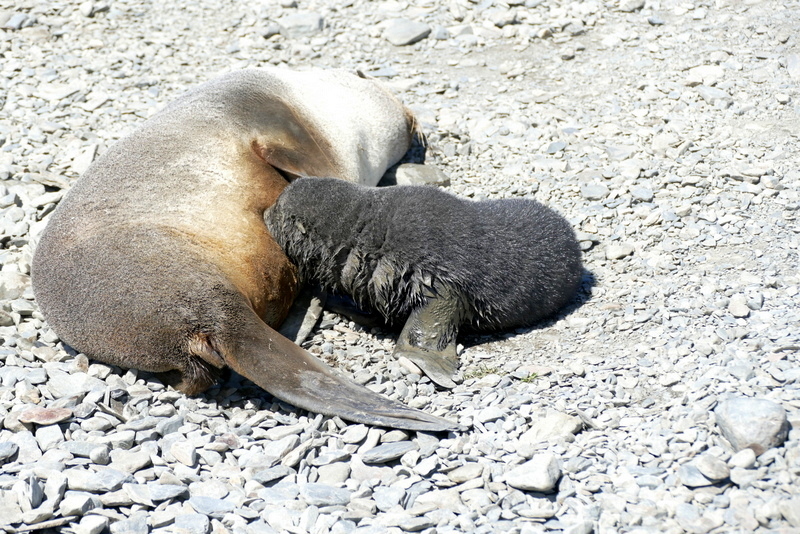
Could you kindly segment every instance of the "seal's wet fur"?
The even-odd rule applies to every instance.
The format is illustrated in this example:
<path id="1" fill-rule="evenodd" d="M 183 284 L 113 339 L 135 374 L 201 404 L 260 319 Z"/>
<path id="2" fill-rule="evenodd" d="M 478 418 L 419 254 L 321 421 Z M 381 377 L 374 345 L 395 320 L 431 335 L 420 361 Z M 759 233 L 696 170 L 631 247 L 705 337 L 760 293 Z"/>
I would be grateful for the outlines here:
<path id="1" fill-rule="evenodd" d="M 265 213 L 268 228 L 289 257 L 300 269 L 301 277 L 319 282 L 325 290 L 350 295 L 361 308 L 379 313 L 390 324 L 402 324 L 416 308 L 443 291 L 450 291 L 460 303 L 461 326 L 481 332 L 529 325 L 555 313 L 574 297 L 582 279 L 581 252 L 570 224 L 550 208 L 530 199 L 465 200 L 434 187 L 412 186 L 369 188 L 330 179 L 297 180 L 285 189 L 274 206 Z"/>

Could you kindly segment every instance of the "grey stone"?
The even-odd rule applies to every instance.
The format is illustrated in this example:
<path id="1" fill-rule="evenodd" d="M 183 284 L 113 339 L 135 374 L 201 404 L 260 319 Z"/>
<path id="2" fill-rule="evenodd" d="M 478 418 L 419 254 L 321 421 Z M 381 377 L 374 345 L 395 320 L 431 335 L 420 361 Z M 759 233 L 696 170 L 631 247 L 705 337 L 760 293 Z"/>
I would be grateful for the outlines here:
<path id="1" fill-rule="evenodd" d="M 405 18 L 399 18 L 388 21 L 382 36 L 395 46 L 404 46 L 413 44 L 427 37 L 431 33 L 431 28 L 427 24 L 413 21 Z"/>
<path id="2" fill-rule="evenodd" d="M 789 75 L 796 83 L 800 83 L 800 55 L 794 53 L 792 54 L 788 54 L 786 58 L 786 68 Z"/>
<path id="3" fill-rule="evenodd" d="M 175 432 L 184 424 L 184 420 L 183 416 L 179 415 L 175 415 L 167 419 L 159 421 L 156 426 L 156 430 L 160 435 L 165 436 Z"/>
<path id="4" fill-rule="evenodd" d="M 406 494 L 405 490 L 399 487 L 391 486 L 379 486 L 374 489 L 372 497 L 376 504 L 379 511 L 386 512 L 400 503 L 400 502 Z"/>
<path id="5" fill-rule="evenodd" d="M 9 461 L 18 453 L 19 447 L 16 443 L 10 442 L 0 442 L 0 465 Z"/>
<path id="6" fill-rule="evenodd" d="M 695 459 L 693 463 L 703 476 L 714 482 L 726 479 L 730 474 L 730 470 L 727 464 L 718 458 L 710 454 L 702 454 Z"/>
<path id="7" fill-rule="evenodd" d="M 636 200 L 644 202 L 649 202 L 653 200 L 654 196 L 653 190 L 651 188 L 642 186 L 638 186 L 631 189 L 631 196 Z"/>
<path id="8" fill-rule="evenodd" d="M 516 489 L 548 493 L 554 490 L 561 475 L 561 472 L 558 459 L 552 453 L 542 453 L 534 456 L 528 461 L 512 469 L 505 474 L 505 480 L 508 485 Z"/>
<path id="9" fill-rule="evenodd" d="M 632 12 L 637 11 L 641 9 L 645 6 L 645 0 L 621 0 L 618 9 L 623 12 Z"/>
<path id="10" fill-rule="evenodd" d="M 18 503 L 18 497 L 13 489 L 9 490 L 0 490 L 0 517 L 2 517 L 5 524 L 10 525 L 22 522 L 23 518 L 23 512 Z"/>
<path id="11" fill-rule="evenodd" d="M 731 467 L 737 467 L 745 469 L 751 468 L 755 465 L 756 459 L 756 453 L 750 448 L 745 448 L 732 455 L 728 462 Z"/>
<path id="12" fill-rule="evenodd" d="M 586 200 L 597 201 L 601 200 L 607 196 L 610 192 L 607 186 L 598 182 L 597 184 L 585 184 L 581 186 L 581 194 Z"/>
<path id="13" fill-rule="evenodd" d="M 128 483 L 123 485 L 123 490 L 128 496 L 132 502 L 138 504 L 150 507 L 154 507 L 154 503 L 151 498 L 148 486 L 144 484 L 132 484 Z"/>
<path id="14" fill-rule="evenodd" d="M 88 511 L 97 507 L 97 504 L 94 500 L 92 495 L 88 493 L 69 491 L 65 495 L 59 506 L 59 514 L 66 517 L 75 515 L 80 516 L 85 515 Z"/>
<path id="15" fill-rule="evenodd" d="M 398 459 L 406 453 L 410 451 L 419 449 L 415 442 L 403 441 L 398 442 L 382 444 L 364 453 L 362 460 L 365 464 L 377 464 L 386 463 Z"/>
<path id="16" fill-rule="evenodd" d="M 317 482 L 329 485 L 338 485 L 344 483 L 349 477 L 351 470 L 347 462 L 337 462 L 321 466 L 318 469 L 318 478 Z"/>
<path id="17" fill-rule="evenodd" d="M 124 483 L 133 483 L 134 481 L 131 475 L 111 468 L 107 468 L 96 471 L 86 469 L 76 468 L 64 472 L 70 490 L 83 491 L 94 493 L 99 493 L 112 492 L 120 489 Z"/>
<path id="18" fill-rule="evenodd" d="M 187 497 L 189 493 L 189 489 L 185 486 L 173 484 L 147 483 L 147 486 L 149 490 L 150 498 L 155 502 Z"/>
<path id="19" fill-rule="evenodd" d="M 735 467 L 731 470 L 729 479 L 730 478 L 731 482 L 743 489 L 752 485 L 757 481 L 761 480 L 767 473 L 767 468 L 751 469 L 744 469 Z"/>
<path id="20" fill-rule="evenodd" d="M 459 484 L 465 482 L 475 479 L 481 476 L 484 469 L 483 465 L 476 462 L 469 462 L 451 471 L 447 474 L 448 478 L 452 481 Z"/>
<path id="21" fill-rule="evenodd" d="M 715 409 L 716 422 L 722 434 L 736 451 L 746 448 L 752 448 L 757 455 L 761 455 L 769 449 L 783 444 L 788 434 L 788 422 L 785 409 L 779 405 L 769 400 L 743 397 L 733 397 L 722 401 Z"/>
<path id="22" fill-rule="evenodd" d="M 209 534 L 211 527 L 211 522 L 208 516 L 198 513 L 190 513 L 178 515 L 171 526 L 173 531 L 189 534 Z"/>
<path id="23" fill-rule="evenodd" d="M 109 525 L 109 519 L 101 515 L 92 514 L 82 517 L 78 525 L 75 529 L 76 534 L 101 534 Z"/>
<path id="24" fill-rule="evenodd" d="M 534 454 L 536 449 L 540 443 L 552 441 L 565 438 L 573 435 L 579 432 L 583 425 L 582 421 L 578 418 L 555 410 L 548 410 L 543 417 L 535 416 L 532 421 L 530 429 L 524 432 L 519 438 L 518 453 L 525 458 L 529 458 Z"/>
<path id="25" fill-rule="evenodd" d="M 201 496 L 193 496 L 187 501 L 197 513 L 209 516 L 217 517 L 221 517 L 225 514 L 233 511 L 235 507 L 232 503 L 223 499 Z"/>
<path id="26" fill-rule="evenodd" d="M 439 168 L 433 165 L 426 165 L 410 163 L 405 163 L 398 166 L 396 170 L 395 177 L 397 185 L 433 185 L 446 187 L 450 185 L 450 178 Z"/>
<path id="27" fill-rule="evenodd" d="M 28 22 L 29 16 L 25 13 L 13 13 L 3 25 L 3 29 L 16 30 L 20 29 Z"/>
<path id="28" fill-rule="evenodd" d="M 631 245 L 623 243 L 619 244 L 611 244 L 606 247 L 605 252 L 606 259 L 612 260 L 616 260 L 624 258 L 633 254 L 636 249 Z"/>
<path id="29" fill-rule="evenodd" d="M 109 453 L 109 449 L 107 445 L 81 441 L 66 441 L 60 445 L 59 448 L 68 452 L 76 457 L 85 458 L 90 458 L 93 452 L 97 455 L 96 451 L 99 449 L 105 451 L 107 456 Z"/>
<path id="30" fill-rule="evenodd" d="M 791 498 L 785 498 L 779 502 L 779 509 L 784 518 L 795 528 L 800 528 L 800 497 L 795 497 Z"/>
<path id="31" fill-rule="evenodd" d="M 42 456 L 42 452 L 37 441 L 32 432 L 25 430 L 21 431 L 18 431 L 10 437 L 10 441 L 14 443 L 18 446 L 17 457 L 17 462 L 24 464 L 26 464 L 38 461 Z"/>
<path id="32" fill-rule="evenodd" d="M 150 453 L 142 449 L 137 450 L 114 450 L 110 452 L 111 467 L 120 471 L 133 474 L 140 470 L 152 465 Z"/>
<path id="33" fill-rule="evenodd" d="M 549 154 L 554 154 L 559 152 L 565 149 L 568 143 L 561 141 L 551 142 L 546 151 Z"/>
<path id="34" fill-rule="evenodd" d="M 148 534 L 149 528 L 147 520 L 148 516 L 147 512 L 134 512 L 128 519 L 115 522 L 110 527 L 111 534 Z"/>
<path id="35" fill-rule="evenodd" d="M 30 286 L 30 276 L 14 271 L 10 271 L 2 270 L 0 273 L 0 300 L 14 300 L 20 298 Z"/>
<path id="36" fill-rule="evenodd" d="M 296 12 L 280 18 L 276 21 L 283 30 L 284 34 L 290 37 L 304 36 L 316 34 L 322 30 L 324 26 L 324 19 L 319 13 L 309 12 Z"/>
<path id="37" fill-rule="evenodd" d="M 256 472 L 252 477 L 253 480 L 263 485 L 265 485 L 271 482 L 295 473 L 295 470 L 289 467 L 283 465 L 279 465 L 274 467 Z"/>
<path id="38" fill-rule="evenodd" d="M 716 106 L 718 102 L 729 105 L 733 102 L 732 97 L 726 92 L 720 89 L 703 85 L 700 85 L 694 88 L 707 104 Z"/>
<path id="39" fill-rule="evenodd" d="M 425 516 L 421 516 L 417 517 L 408 517 L 398 521 L 398 525 L 404 532 L 420 532 L 433 527 L 436 526 L 436 522 Z"/>
<path id="40" fill-rule="evenodd" d="M 170 448 L 170 454 L 178 461 L 187 466 L 192 467 L 197 463 L 197 452 L 196 448 L 192 443 L 185 441 L 179 441 L 172 444 Z"/>
<path id="41" fill-rule="evenodd" d="M 323 484 L 313 483 L 309 483 L 300 486 L 300 496 L 305 500 L 308 505 L 319 506 L 346 505 L 350 501 L 351 493 L 347 490 Z"/>
<path id="42" fill-rule="evenodd" d="M 680 466 L 677 471 L 678 477 L 682 484 L 688 487 L 702 487 L 712 485 L 713 481 L 704 476 L 698 468 L 697 466 L 689 463 Z"/>
<path id="43" fill-rule="evenodd" d="M 743 318 L 748 317 L 751 311 L 747 304 L 747 299 L 745 295 L 741 294 L 735 294 L 730 299 L 728 307 L 728 311 L 735 317 L 739 318 Z"/>
<path id="44" fill-rule="evenodd" d="M 359 424 L 357 425 L 352 425 L 348 426 L 344 432 L 341 437 L 343 443 L 350 444 L 355 444 L 363 441 L 366 437 L 369 431 L 369 427 L 365 425 Z"/>

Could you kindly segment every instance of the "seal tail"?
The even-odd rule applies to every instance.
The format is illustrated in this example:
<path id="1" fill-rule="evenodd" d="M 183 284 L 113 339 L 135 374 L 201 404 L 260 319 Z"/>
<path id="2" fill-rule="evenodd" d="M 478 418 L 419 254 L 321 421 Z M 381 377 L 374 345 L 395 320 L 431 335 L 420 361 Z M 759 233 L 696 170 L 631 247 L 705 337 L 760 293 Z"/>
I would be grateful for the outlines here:
<path id="1" fill-rule="evenodd" d="M 217 352 L 230 368 L 254 382 L 277 398 L 300 408 L 326 415 L 337 416 L 353 422 L 418 431 L 443 431 L 460 429 L 459 425 L 446 419 L 430 415 L 379 395 L 354 382 L 281 335 L 267 325 L 251 310 L 252 318 L 246 321 L 237 337 L 217 348 Z"/>

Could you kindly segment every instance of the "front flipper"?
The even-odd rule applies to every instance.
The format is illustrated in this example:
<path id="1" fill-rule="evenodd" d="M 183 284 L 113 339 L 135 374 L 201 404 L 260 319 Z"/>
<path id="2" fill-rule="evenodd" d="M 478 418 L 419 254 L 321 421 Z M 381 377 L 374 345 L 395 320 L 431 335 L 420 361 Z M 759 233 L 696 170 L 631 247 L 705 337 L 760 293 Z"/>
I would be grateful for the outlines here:
<path id="1" fill-rule="evenodd" d="M 417 365 L 433 382 L 442 387 L 450 389 L 456 386 L 454 380 L 458 366 L 456 343 L 458 328 L 466 314 L 466 303 L 453 291 L 445 287 L 438 286 L 435 294 L 429 294 L 426 303 L 412 311 L 398 339 L 394 353 L 395 357 L 405 357 Z"/>
<path id="2" fill-rule="evenodd" d="M 280 328 L 279 333 L 285 337 L 299 344 L 306 340 L 316 324 L 318 323 L 323 311 L 326 302 L 327 294 L 306 284 L 295 299 L 286 318 Z"/>
<path id="3" fill-rule="evenodd" d="M 238 336 L 217 348 L 226 364 L 238 373 L 248 378 L 279 399 L 303 409 L 327 415 L 334 415 L 353 422 L 403 429 L 422 431 L 443 431 L 460 429 L 459 425 L 443 418 L 430 415 L 379 395 L 352 381 L 279 334 L 264 323 L 252 312 L 252 318 L 242 328 Z"/>

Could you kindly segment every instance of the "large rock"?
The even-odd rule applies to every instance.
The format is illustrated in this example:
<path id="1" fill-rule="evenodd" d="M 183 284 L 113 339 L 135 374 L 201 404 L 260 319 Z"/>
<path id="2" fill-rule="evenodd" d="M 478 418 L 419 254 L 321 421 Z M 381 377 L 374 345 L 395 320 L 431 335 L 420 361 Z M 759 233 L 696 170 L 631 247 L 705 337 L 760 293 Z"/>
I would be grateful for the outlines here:
<path id="1" fill-rule="evenodd" d="M 508 485 L 514 488 L 526 491 L 531 491 L 548 493 L 554 490 L 561 475 L 561 470 L 559 465 L 559 461 L 552 453 L 545 453 L 534 456 L 531 460 L 512 469 L 505 476 L 505 480 Z"/>
<path id="2" fill-rule="evenodd" d="M 745 448 L 751 448 L 758 456 L 770 448 L 782 445 L 788 436 L 788 423 L 785 409 L 779 405 L 769 400 L 740 397 L 734 397 L 722 401 L 715 410 L 717 426 L 736 452 Z"/>

